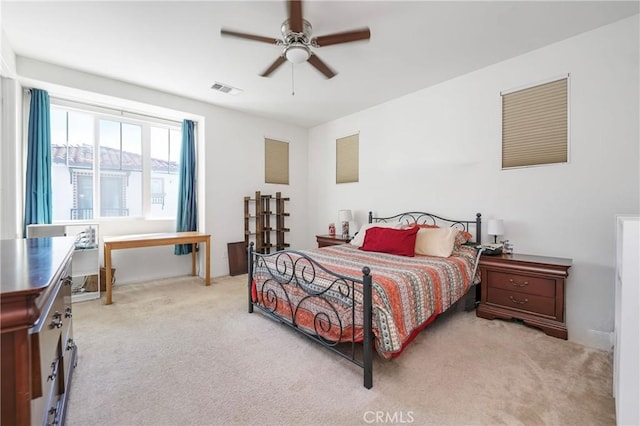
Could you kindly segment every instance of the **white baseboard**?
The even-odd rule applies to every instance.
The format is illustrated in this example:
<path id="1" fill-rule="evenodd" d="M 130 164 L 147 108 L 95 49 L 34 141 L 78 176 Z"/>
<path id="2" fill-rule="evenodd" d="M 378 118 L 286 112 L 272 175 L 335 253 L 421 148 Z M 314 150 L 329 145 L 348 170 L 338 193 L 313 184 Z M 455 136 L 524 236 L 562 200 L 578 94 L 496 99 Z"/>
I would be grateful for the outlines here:
<path id="1" fill-rule="evenodd" d="M 589 346 L 599 349 L 608 351 L 612 351 L 613 349 L 615 337 L 613 332 L 607 332 L 589 329 L 588 332 L 589 342 Z"/>

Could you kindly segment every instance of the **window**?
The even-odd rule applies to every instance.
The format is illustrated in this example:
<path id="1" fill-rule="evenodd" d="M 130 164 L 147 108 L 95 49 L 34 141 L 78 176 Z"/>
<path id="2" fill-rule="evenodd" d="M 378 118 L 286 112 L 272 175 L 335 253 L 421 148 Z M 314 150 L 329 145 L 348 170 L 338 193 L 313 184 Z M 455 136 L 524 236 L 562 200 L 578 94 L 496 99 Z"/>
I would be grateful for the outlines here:
<path id="1" fill-rule="evenodd" d="M 164 210 L 165 198 L 166 194 L 164 190 L 164 178 L 151 177 L 151 204 L 157 204 L 161 205 Z"/>
<path id="2" fill-rule="evenodd" d="M 142 126 L 105 119 L 98 119 L 99 127 L 100 177 L 99 187 L 100 191 L 100 217 L 120 217 L 131 216 L 138 217 L 142 216 Z"/>
<path id="3" fill-rule="evenodd" d="M 151 127 L 150 131 L 151 169 L 150 183 L 151 205 L 151 211 L 153 215 L 157 217 L 165 216 L 174 217 L 177 211 L 177 196 L 179 189 L 178 169 L 182 140 L 182 134 L 180 129 L 169 128 Z"/>
<path id="4" fill-rule="evenodd" d="M 73 203 L 73 207 L 71 210 L 71 220 L 87 220 L 93 218 L 93 181 L 91 172 L 73 171 L 73 192 L 74 196 Z"/>
<path id="5" fill-rule="evenodd" d="M 502 94 L 502 168 L 508 168 L 557 163 L 566 163 L 568 159 L 568 76 L 557 80 L 520 90 Z"/>
<path id="6" fill-rule="evenodd" d="M 52 100 L 51 112 L 52 178 L 53 221 L 86 220 L 108 217 L 175 217 L 177 210 L 178 186 L 178 170 L 181 140 L 181 130 L 178 123 L 152 118 L 126 118 L 94 111 L 90 106 L 85 111 L 81 107 L 69 106 L 63 101 L 58 104 Z"/>

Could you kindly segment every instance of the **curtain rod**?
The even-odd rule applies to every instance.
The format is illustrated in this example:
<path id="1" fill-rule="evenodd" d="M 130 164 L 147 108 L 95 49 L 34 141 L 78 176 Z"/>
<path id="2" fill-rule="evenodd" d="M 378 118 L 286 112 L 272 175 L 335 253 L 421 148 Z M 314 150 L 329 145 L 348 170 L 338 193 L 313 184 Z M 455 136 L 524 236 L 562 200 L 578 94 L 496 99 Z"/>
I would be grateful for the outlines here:
<path id="1" fill-rule="evenodd" d="M 173 125 L 182 126 L 182 121 L 144 113 L 129 111 L 123 108 L 101 105 L 84 101 L 75 100 L 50 94 L 50 99 L 62 104 L 71 104 L 67 106 L 81 105 L 87 107 L 95 112 L 100 112 L 95 110 L 103 110 L 103 113 L 130 118 L 148 119 L 162 122 Z M 25 88 L 26 91 L 30 92 L 32 88 Z"/>

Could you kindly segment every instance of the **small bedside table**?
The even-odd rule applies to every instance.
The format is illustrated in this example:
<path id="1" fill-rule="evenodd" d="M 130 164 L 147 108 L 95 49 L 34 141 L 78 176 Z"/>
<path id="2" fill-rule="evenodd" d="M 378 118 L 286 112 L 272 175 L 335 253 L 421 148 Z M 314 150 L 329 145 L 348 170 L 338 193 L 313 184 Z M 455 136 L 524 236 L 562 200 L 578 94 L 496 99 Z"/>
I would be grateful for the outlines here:
<path id="1" fill-rule="evenodd" d="M 479 263 L 481 275 L 481 300 L 476 311 L 477 316 L 488 319 L 518 319 L 530 326 L 542 329 L 546 334 L 567 340 L 567 331 L 564 314 L 565 300 L 565 283 L 572 260 L 568 259 L 519 254 L 504 254 L 496 256 L 481 256 Z"/>
<path id="2" fill-rule="evenodd" d="M 316 235 L 317 245 L 318 243 L 318 248 L 334 245 L 346 244 L 350 242 L 352 238 L 351 236 L 333 235 Z"/>

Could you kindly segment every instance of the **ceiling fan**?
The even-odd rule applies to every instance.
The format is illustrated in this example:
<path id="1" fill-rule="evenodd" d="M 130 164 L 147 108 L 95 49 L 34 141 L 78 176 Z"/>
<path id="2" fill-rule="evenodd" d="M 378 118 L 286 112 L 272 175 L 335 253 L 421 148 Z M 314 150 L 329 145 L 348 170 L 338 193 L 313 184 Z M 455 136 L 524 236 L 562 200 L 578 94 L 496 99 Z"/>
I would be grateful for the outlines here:
<path id="1" fill-rule="evenodd" d="M 323 74 L 328 80 L 337 74 L 318 57 L 312 49 L 337 44 L 370 39 L 370 29 L 366 28 L 316 37 L 312 37 L 312 25 L 302 17 L 302 0 L 288 0 L 288 19 L 284 21 L 281 27 L 283 39 L 278 39 L 229 30 L 222 28 L 220 35 L 247 39 L 272 44 L 283 47 L 282 54 L 260 75 L 267 78 L 287 60 L 295 64 L 308 62 Z"/>

